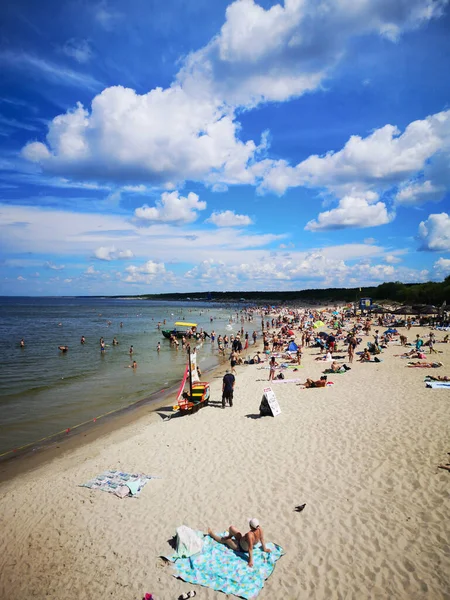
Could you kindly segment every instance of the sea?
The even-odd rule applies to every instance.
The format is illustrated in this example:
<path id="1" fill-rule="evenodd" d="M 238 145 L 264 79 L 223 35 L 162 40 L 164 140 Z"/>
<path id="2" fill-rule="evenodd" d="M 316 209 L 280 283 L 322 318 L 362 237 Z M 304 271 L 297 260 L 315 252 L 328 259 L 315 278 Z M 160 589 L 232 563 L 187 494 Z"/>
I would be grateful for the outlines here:
<path id="1" fill-rule="evenodd" d="M 126 408 L 180 382 L 187 362 L 187 355 L 180 346 L 178 350 L 174 349 L 158 328 L 171 329 L 176 321 L 194 322 L 206 332 L 216 331 L 216 335 L 237 333 L 242 326 L 239 306 L 222 306 L 209 302 L 162 302 L 134 299 L 48 297 L 44 298 L 23 298 L 3 297 L 0 301 L 0 456 L 106 414 Z M 207 371 L 227 359 L 219 355 L 217 345 L 208 339 L 202 343 L 191 341 L 191 347 L 197 346 L 197 363 L 202 371 Z M 129 368 L 132 363 L 129 352 L 131 344 L 133 348 L 132 359 L 137 361 L 137 369 Z M 244 329 L 249 331 L 250 339 L 255 324 L 245 322 Z M 105 338 L 105 352 L 100 351 L 100 338 Z M 64 354 L 57 348 L 65 344 L 70 348 Z M 112 343 L 114 336 L 119 343 L 116 347 Z M 81 336 L 85 337 L 86 343 L 81 345 Z M 21 347 L 21 338 L 26 345 Z M 161 349 L 157 351 L 158 341 Z"/>

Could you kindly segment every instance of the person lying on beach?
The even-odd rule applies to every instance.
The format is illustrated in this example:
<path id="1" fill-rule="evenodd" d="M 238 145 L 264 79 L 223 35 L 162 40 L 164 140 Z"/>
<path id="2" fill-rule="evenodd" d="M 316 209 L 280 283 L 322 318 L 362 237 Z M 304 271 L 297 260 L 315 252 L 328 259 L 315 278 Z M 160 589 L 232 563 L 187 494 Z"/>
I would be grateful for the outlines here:
<path id="1" fill-rule="evenodd" d="M 237 552 L 244 552 L 249 554 L 248 562 L 249 567 L 253 567 L 253 548 L 259 543 L 261 543 L 262 549 L 265 553 L 269 553 L 272 551 L 265 546 L 263 531 L 259 524 L 259 522 L 255 517 L 249 521 L 250 531 L 243 535 L 238 529 L 231 524 L 228 530 L 228 535 L 221 537 L 217 535 L 209 528 L 208 531 L 208 535 L 217 542 L 225 545 Z"/>
<path id="2" fill-rule="evenodd" d="M 450 381 L 450 377 L 446 376 L 434 376 L 428 375 L 425 377 L 425 381 L 441 381 L 446 382 Z"/>
<path id="3" fill-rule="evenodd" d="M 324 375 L 319 378 L 321 379 L 315 381 L 309 378 L 306 379 L 305 383 L 300 383 L 296 385 L 298 385 L 305 388 L 318 388 L 325 387 L 327 383 L 327 377 L 328 376 Z"/>
<path id="4" fill-rule="evenodd" d="M 326 373 L 343 373 L 351 369 L 345 365 L 346 364 L 341 365 L 335 361 L 334 360 L 330 367 L 323 372 Z"/>
<path id="5" fill-rule="evenodd" d="M 408 363 L 407 367 L 426 368 L 436 368 L 444 366 L 442 362 L 425 363 L 415 362 L 417 363 L 412 362 Z"/>
<path id="6" fill-rule="evenodd" d="M 411 350 L 400 355 L 393 355 L 403 358 L 414 358 L 423 359 L 427 356 L 424 353 L 416 351 L 414 347 Z"/>
<path id="7" fill-rule="evenodd" d="M 325 356 L 321 356 L 316 358 L 315 360 L 318 361 L 332 362 L 333 360 L 331 352 L 328 351 Z"/>

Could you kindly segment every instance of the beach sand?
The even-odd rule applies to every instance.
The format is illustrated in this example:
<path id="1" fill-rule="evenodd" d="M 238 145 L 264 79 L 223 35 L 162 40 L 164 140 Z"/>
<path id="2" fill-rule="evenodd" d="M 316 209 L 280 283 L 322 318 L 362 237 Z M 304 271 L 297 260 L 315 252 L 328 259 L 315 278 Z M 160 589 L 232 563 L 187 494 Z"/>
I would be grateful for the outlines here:
<path id="1" fill-rule="evenodd" d="M 408 369 L 407 361 L 393 356 L 402 352 L 400 345 L 393 345 L 382 353 L 383 362 L 376 364 L 355 363 L 347 374 L 328 376 L 335 384 L 324 389 L 302 389 L 293 383 L 272 384 L 282 411 L 278 417 L 259 418 L 259 405 L 270 371 L 257 365 L 237 367 L 234 407 L 221 410 L 221 371 L 210 373 L 212 403 L 194 415 L 164 421 L 157 412 L 146 414 L 137 421 L 102 436 L 1 484 L 0 491 L 1 539 L 0 598 L 7 600 L 71 598 L 137 600 L 151 591 L 158 600 L 174 599 L 194 587 L 200 600 L 224 597 L 221 593 L 173 578 L 171 566 L 158 557 L 172 553 L 168 541 L 182 523 L 198 530 L 224 530 L 231 524 L 246 532 L 248 517 L 258 517 L 267 540 L 281 545 L 285 551 L 259 597 L 263 599 L 450 599 L 450 528 L 448 516 L 450 473 L 436 467 L 450 461 L 450 391 L 425 389 L 424 375 L 450 375 L 450 344 L 436 344 L 443 369 Z M 119 499 L 113 495 L 77 486 L 109 468 L 160 476 L 147 484 L 137 499 Z M 299 372 L 287 371 L 286 378 L 318 378 L 325 365 L 314 361 L 317 349 L 308 349 Z M 411 341 L 417 332 L 426 335 L 429 329 L 413 328 L 407 335 Z M 302 513 L 294 512 L 295 505 L 307 503 Z"/>

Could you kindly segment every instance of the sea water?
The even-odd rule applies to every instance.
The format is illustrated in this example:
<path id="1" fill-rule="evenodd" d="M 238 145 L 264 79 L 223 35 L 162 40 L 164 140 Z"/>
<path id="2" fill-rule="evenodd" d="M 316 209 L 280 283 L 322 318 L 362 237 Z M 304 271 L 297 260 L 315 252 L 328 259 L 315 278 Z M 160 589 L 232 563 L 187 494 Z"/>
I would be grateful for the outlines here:
<path id="1" fill-rule="evenodd" d="M 187 361 L 186 351 L 173 348 L 157 327 L 161 322 L 161 329 L 171 329 L 176 321 L 195 322 L 208 333 L 215 329 L 216 334 L 235 333 L 242 327 L 236 308 L 215 305 L 211 303 L 164 303 L 146 300 L 97 298 L 0 298 L 0 453 L 17 448 L 112 411 L 119 410 L 181 381 Z M 191 340 L 191 347 L 197 346 L 198 364 L 203 372 L 226 359 L 219 356 L 217 344 L 207 339 L 201 344 Z M 57 349 L 62 344 L 70 347 L 65 354 Z M 101 336 L 106 344 L 105 353 L 100 350 Z M 118 347 L 111 345 L 114 337 L 119 341 Z M 137 369 L 128 368 L 136 359 Z M 245 322 L 244 326 L 246 330 L 254 324 Z M 85 336 L 86 344 L 80 344 L 81 336 Z M 23 338 L 26 345 L 22 348 L 19 341 Z M 132 344 L 134 351 L 130 358 L 129 349 Z M 156 350 L 160 341 L 161 351 Z"/>

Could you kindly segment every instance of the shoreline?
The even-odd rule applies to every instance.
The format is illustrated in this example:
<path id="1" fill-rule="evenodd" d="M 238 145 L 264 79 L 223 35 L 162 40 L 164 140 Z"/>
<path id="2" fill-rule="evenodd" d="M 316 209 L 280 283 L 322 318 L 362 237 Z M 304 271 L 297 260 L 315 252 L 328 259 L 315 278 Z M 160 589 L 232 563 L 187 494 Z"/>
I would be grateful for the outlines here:
<path id="1" fill-rule="evenodd" d="M 167 416 L 178 418 L 172 408 L 174 404 L 179 385 L 178 383 L 158 391 L 126 406 L 76 425 L 69 429 L 58 432 L 40 440 L 35 440 L 24 446 L 4 452 L 0 457 L 0 484 L 61 457 L 66 453 L 87 446 L 103 437 L 123 429 L 138 422 L 146 417 L 150 417 L 162 410 L 167 412 Z M 204 370 L 202 374 L 202 380 L 206 376 L 211 379 L 222 377 L 230 363 L 226 358 L 214 366 Z M 255 345 L 251 344 L 248 349 L 254 348 L 256 352 L 262 348 L 259 340 Z"/>

